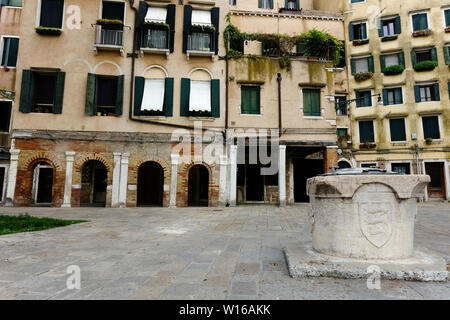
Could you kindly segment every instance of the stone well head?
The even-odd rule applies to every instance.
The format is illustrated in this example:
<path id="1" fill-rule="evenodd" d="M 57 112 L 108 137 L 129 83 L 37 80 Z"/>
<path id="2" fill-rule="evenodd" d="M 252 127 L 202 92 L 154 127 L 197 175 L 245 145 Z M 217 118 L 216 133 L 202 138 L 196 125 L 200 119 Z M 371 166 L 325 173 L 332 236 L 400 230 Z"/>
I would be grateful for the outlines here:
<path id="1" fill-rule="evenodd" d="M 344 258 L 367 259 L 401 259 L 413 256 L 414 222 L 417 211 L 417 199 L 424 196 L 425 188 L 430 180 L 430 176 L 420 175 L 401 175 L 379 170 L 354 170 L 342 170 L 309 179 L 307 183 L 308 194 L 311 200 L 312 228 L 312 235 L 313 249 L 320 253 Z"/>

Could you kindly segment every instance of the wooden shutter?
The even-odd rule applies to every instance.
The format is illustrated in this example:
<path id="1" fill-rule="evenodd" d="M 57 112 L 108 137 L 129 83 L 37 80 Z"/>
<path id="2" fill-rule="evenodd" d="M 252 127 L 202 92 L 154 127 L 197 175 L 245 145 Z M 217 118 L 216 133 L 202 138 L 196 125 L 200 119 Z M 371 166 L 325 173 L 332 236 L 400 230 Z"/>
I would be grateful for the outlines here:
<path id="1" fill-rule="evenodd" d="M 217 56 L 219 49 L 219 39 L 220 35 L 219 30 L 220 10 L 220 8 L 218 7 L 213 7 L 211 11 L 211 21 L 214 27 L 215 27 L 214 40 L 214 51 Z"/>
<path id="2" fill-rule="evenodd" d="M 181 81 L 180 105 L 180 116 L 189 116 L 189 108 L 190 88 L 190 79 L 186 78 L 182 78 Z"/>
<path id="3" fill-rule="evenodd" d="M 140 116 L 141 114 L 141 107 L 143 98 L 145 83 L 145 78 L 143 77 L 137 77 L 136 75 L 135 80 L 135 85 L 134 104 L 134 115 L 136 116 Z"/>
<path id="4" fill-rule="evenodd" d="M 361 23 L 361 33 L 362 39 L 367 39 L 367 23 Z"/>
<path id="5" fill-rule="evenodd" d="M 63 102 L 65 83 L 65 72 L 58 72 L 57 74 L 56 81 L 55 102 L 54 101 L 53 113 L 56 114 L 61 114 L 62 112 Z"/>
<path id="6" fill-rule="evenodd" d="M 311 98 L 311 91 L 307 89 L 303 89 L 303 112 L 305 116 L 310 116 L 312 112 L 312 110 L 311 103 L 312 105 Z"/>
<path id="7" fill-rule="evenodd" d="M 428 117 L 423 117 L 422 120 L 424 136 L 425 139 L 429 138 L 436 139 L 440 139 L 440 133 L 439 128 L 438 117 L 436 116 L 432 116 Z"/>
<path id="8" fill-rule="evenodd" d="M 23 113 L 27 113 L 31 112 L 32 107 L 33 91 L 33 75 L 31 70 L 23 70 L 22 75 L 21 93 L 20 100 L 19 111 Z"/>
<path id="9" fill-rule="evenodd" d="M 432 48 L 431 51 L 431 55 L 432 61 L 436 61 L 437 63 L 438 59 L 437 54 L 437 50 L 436 48 Z"/>
<path id="10" fill-rule="evenodd" d="M 383 21 L 380 19 L 378 19 L 378 29 L 379 37 L 384 37 Z"/>
<path id="11" fill-rule="evenodd" d="M 394 33 L 397 34 L 401 34 L 401 17 L 399 16 L 397 16 L 394 21 Z"/>
<path id="12" fill-rule="evenodd" d="M 369 72 L 375 73 L 374 72 L 374 58 L 375 57 L 372 56 L 368 57 L 368 66 Z"/>
<path id="13" fill-rule="evenodd" d="M 403 104 L 403 99 L 402 88 L 396 88 L 394 91 L 396 103 L 399 104 Z"/>
<path id="14" fill-rule="evenodd" d="M 414 67 L 416 65 L 417 61 L 416 54 L 415 50 L 412 50 L 411 52 L 411 56 L 412 66 Z"/>
<path id="15" fill-rule="evenodd" d="M 121 75 L 117 77 L 117 90 L 115 114 L 117 116 L 121 116 L 123 112 L 123 106 L 124 86 L 124 75 Z"/>
<path id="16" fill-rule="evenodd" d="M 390 127 L 391 141 L 395 142 L 396 141 L 406 141 L 405 122 L 406 121 L 402 118 L 403 119 L 390 119 L 389 122 Z"/>
<path id="17" fill-rule="evenodd" d="M 357 91 L 355 93 L 356 103 L 356 107 L 359 108 L 361 107 L 361 93 Z"/>
<path id="18" fill-rule="evenodd" d="M 380 62 L 381 72 L 383 72 L 386 67 L 385 61 L 385 57 L 384 55 L 380 55 Z"/>
<path id="19" fill-rule="evenodd" d="M 440 101 L 440 96 L 439 83 L 434 83 L 433 86 L 435 98 L 434 101 Z"/>
<path id="20" fill-rule="evenodd" d="M 174 48 L 175 30 L 176 9 L 176 4 L 169 4 L 167 7 L 167 15 L 166 22 L 169 26 L 169 49 L 171 53 L 174 52 Z"/>
<path id="21" fill-rule="evenodd" d="M 421 102 L 420 87 L 419 85 L 415 85 L 414 88 L 415 102 L 417 103 Z"/>
<path id="22" fill-rule="evenodd" d="M 215 79 L 211 80 L 211 113 L 212 117 L 216 118 L 220 118 L 220 80 L 218 79 Z"/>
<path id="23" fill-rule="evenodd" d="M 269 5 L 270 5 L 270 9 L 273 9 L 274 7 L 273 0 L 270 0 Z"/>
<path id="24" fill-rule="evenodd" d="M 444 46 L 444 53 L 445 63 L 446 65 L 450 65 L 450 46 L 446 46 L 445 48 Z M 450 10 L 449 11 L 450 13 Z"/>
<path id="25" fill-rule="evenodd" d="M 351 61 L 351 74 L 354 75 L 356 74 L 356 60 L 352 58 Z"/>
<path id="26" fill-rule="evenodd" d="M 405 58 L 403 50 L 402 52 L 398 53 L 398 54 L 399 65 L 403 65 L 401 66 L 406 67 L 405 62 Z"/>
<path id="27" fill-rule="evenodd" d="M 388 92 L 388 90 L 387 89 L 383 89 L 382 92 L 383 99 L 383 103 L 385 106 L 389 105 Z"/>
<path id="28" fill-rule="evenodd" d="M 189 35 L 192 22 L 192 6 L 188 5 L 184 5 L 184 15 L 183 34 L 183 53 L 187 53 L 188 41 L 188 35 Z"/>
<path id="29" fill-rule="evenodd" d="M 374 142 L 374 136 L 373 121 L 360 121 L 359 123 L 360 143 L 370 142 Z"/>
<path id="30" fill-rule="evenodd" d="M 165 116 L 170 117 L 174 116 L 173 115 L 173 101 L 174 83 L 174 79 L 172 78 L 166 78 L 165 81 L 164 105 L 163 109 Z"/>
<path id="31" fill-rule="evenodd" d="M 87 78 L 86 97 L 85 109 L 85 113 L 90 116 L 94 116 L 96 107 L 95 105 L 96 87 L 96 75 L 94 74 L 89 73 Z"/>
<path id="32" fill-rule="evenodd" d="M 354 39 L 354 32 L 353 25 L 351 22 L 349 25 L 349 41 L 353 41 Z"/>
<path id="33" fill-rule="evenodd" d="M 136 45 L 137 43 L 137 49 L 140 49 L 142 44 L 142 40 L 144 32 L 144 27 L 145 17 L 147 13 L 148 9 L 148 4 L 144 1 L 140 1 L 139 5 L 137 21 L 137 26 L 136 24 L 137 32 L 137 40 Z"/>

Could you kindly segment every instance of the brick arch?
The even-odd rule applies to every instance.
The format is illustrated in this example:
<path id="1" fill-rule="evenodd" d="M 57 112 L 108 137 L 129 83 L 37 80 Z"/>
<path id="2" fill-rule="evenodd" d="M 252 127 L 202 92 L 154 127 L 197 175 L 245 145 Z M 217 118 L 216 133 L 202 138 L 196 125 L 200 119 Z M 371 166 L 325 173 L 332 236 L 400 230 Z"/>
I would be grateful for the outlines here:
<path id="1" fill-rule="evenodd" d="M 197 165 L 201 165 L 205 167 L 208 171 L 209 176 L 208 187 L 208 198 L 209 206 L 212 206 L 214 196 L 213 192 L 213 188 L 217 182 L 214 181 L 213 170 L 213 166 L 210 165 L 203 161 L 192 162 L 184 165 L 180 173 L 180 177 L 182 182 L 181 185 L 182 187 L 181 194 L 185 194 L 184 203 L 180 206 L 188 206 L 189 181 L 189 173 L 192 167 Z"/>
<path id="2" fill-rule="evenodd" d="M 157 163 L 163 168 L 164 174 L 164 178 L 165 182 L 170 181 L 171 173 L 169 164 L 164 160 L 160 158 L 149 157 L 139 157 L 132 159 L 130 157 L 129 168 L 129 174 L 128 178 L 129 184 L 137 184 L 138 172 L 140 167 L 145 163 L 149 162 L 153 162 Z"/>
<path id="3" fill-rule="evenodd" d="M 44 152 L 40 152 L 35 154 L 26 160 L 24 164 L 24 168 L 26 168 L 26 170 L 33 170 L 37 163 L 42 162 L 46 162 L 52 166 L 55 171 L 62 171 L 64 166 L 60 164 L 58 160 L 54 160 L 54 158 L 50 155 Z"/>
<path id="4" fill-rule="evenodd" d="M 106 159 L 100 155 L 96 154 L 92 154 L 94 155 L 88 155 L 83 157 L 83 158 L 76 160 L 74 165 L 74 169 L 81 172 L 82 168 L 86 162 L 91 161 L 98 161 L 102 163 L 106 168 L 108 170 L 108 174 L 112 173 L 113 169 L 113 165 Z"/>

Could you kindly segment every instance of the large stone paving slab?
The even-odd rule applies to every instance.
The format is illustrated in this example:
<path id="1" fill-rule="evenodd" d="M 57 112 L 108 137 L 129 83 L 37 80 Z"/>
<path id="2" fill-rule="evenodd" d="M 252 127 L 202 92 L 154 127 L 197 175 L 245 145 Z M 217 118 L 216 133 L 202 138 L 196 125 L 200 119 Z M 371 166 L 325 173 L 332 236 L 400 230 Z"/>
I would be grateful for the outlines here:
<path id="1" fill-rule="evenodd" d="M 37 232 L 0 236 L 0 299 L 450 299 L 450 283 L 428 283 L 382 280 L 380 290 L 369 290 L 365 279 L 306 278 L 295 280 L 289 276 L 283 252 L 284 247 L 310 243 L 310 224 L 308 216 L 309 204 L 281 208 L 270 206 L 246 206 L 221 210 L 204 208 L 176 209 L 143 208 L 133 209 L 110 209 L 88 208 L 66 209 L 34 208 L 0 208 L 0 214 L 17 214 L 26 212 L 32 215 L 71 219 L 86 219 L 87 223 Z M 420 204 L 416 227 L 415 245 L 432 249 L 445 257 L 450 263 L 450 203 L 439 203 Z M 68 275 L 65 270 L 73 264 L 81 268 L 81 290 L 68 290 L 66 286 Z"/>

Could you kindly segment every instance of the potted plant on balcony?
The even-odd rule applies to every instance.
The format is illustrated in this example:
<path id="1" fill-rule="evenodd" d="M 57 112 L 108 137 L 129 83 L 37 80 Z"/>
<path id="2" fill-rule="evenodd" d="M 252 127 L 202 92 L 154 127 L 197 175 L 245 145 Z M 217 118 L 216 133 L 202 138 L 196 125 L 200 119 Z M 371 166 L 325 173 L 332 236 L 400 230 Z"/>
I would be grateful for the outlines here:
<path id="1" fill-rule="evenodd" d="M 403 73 L 403 72 L 405 69 L 406 68 L 402 65 L 391 65 L 393 66 L 386 67 L 383 71 L 384 75 L 397 75 Z"/>
<path id="2" fill-rule="evenodd" d="M 35 28 L 36 33 L 40 34 L 41 35 L 47 35 L 56 36 L 61 35 L 62 31 L 61 29 L 57 28 L 48 27 L 44 27 L 40 26 Z"/>
<path id="3" fill-rule="evenodd" d="M 390 36 L 385 36 L 381 38 L 382 43 L 383 42 L 386 42 L 396 40 L 398 39 L 398 35 L 392 35 Z"/>
<path id="4" fill-rule="evenodd" d="M 435 69 L 438 65 L 438 62 L 434 61 L 423 61 L 414 65 L 414 70 L 418 72 L 427 71 L 431 71 Z"/>
<path id="5" fill-rule="evenodd" d="M 365 143 L 360 144 L 360 149 L 373 149 L 377 146 L 376 145 L 375 143 L 366 141 L 367 142 L 363 142 Z"/>
<path id="6" fill-rule="evenodd" d="M 373 78 L 373 73 L 371 72 L 362 72 L 354 75 L 354 77 L 355 81 L 360 82 L 362 82 L 370 79 Z"/>
<path id="7" fill-rule="evenodd" d="M 194 32 L 208 32 L 212 33 L 215 32 L 215 28 L 214 26 L 206 25 L 192 25 L 191 27 L 191 31 Z"/>
<path id="8" fill-rule="evenodd" d="M 167 31 L 171 28 L 170 27 L 168 24 L 160 22 L 156 22 L 146 21 L 144 24 L 147 28 L 155 30 L 160 30 Z"/>
<path id="9" fill-rule="evenodd" d="M 115 27 L 123 26 L 123 21 L 116 19 L 98 19 L 96 22 L 97 25 L 104 26 L 117 26 Z"/>
<path id="10" fill-rule="evenodd" d="M 355 40 L 352 42 L 354 46 L 359 46 L 364 45 L 369 43 L 369 39 L 358 39 L 360 40 Z"/>
<path id="11" fill-rule="evenodd" d="M 422 30 L 414 32 L 412 33 L 413 37 L 423 37 L 428 36 L 432 34 L 432 31 L 428 29 L 424 30 Z"/>
<path id="12" fill-rule="evenodd" d="M 432 144 L 433 140 L 433 139 L 429 137 L 425 139 L 425 143 L 428 145 Z"/>

